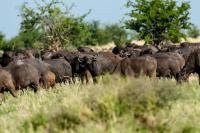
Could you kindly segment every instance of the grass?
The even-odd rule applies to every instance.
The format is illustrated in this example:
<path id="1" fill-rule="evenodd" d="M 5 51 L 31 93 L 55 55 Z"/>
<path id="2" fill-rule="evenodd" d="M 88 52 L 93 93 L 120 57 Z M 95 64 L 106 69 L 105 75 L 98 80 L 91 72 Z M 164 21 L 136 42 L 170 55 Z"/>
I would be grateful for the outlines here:
<path id="1" fill-rule="evenodd" d="M 200 87 L 198 84 L 197 80 L 193 80 L 188 83 L 178 84 L 175 81 L 163 79 L 159 80 L 142 77 L 138 79 L 126 79 L 117 77 L 105 76 L 97 84 L 83 85 L 79 83 L 75 84 L 67 85 L 62 84 L 48 90 L 42 90 L 35 94 L 32 91 L 20 92 L 18 98 L 13 98 L 10 94 L 6 94 L 5 100 L 0 104 L 0 132 L 5 133 L 62 133 L 66 132 L 73 133 L 121 133 L 131 133 L 135 132 L 148 133 L 187 133 L 200 132 Z"/>

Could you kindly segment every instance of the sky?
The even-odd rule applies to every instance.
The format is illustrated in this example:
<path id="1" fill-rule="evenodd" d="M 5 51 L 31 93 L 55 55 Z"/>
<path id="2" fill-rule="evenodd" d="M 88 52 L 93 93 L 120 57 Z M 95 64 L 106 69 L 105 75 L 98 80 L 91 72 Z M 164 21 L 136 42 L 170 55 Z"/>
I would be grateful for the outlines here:
<path id="1" fill-rule="evenodd" d="M 91 10 L 91 13 L 87 16 L 86 20 L 89 21 L 94 20 L 98 20 L 103 23 L 117 23 L 121 21 L 125 16 L 125 12 L 126 14 L 128 12 L 124 5 L 126 2 L 126 0 L 65 0 L 68 5 L 74 4 L 74 6 L 72 9 L 72 14 L 77 15 L 81 15 Z M 19 13 L 20 5 L 26 0 L 1 0 L 0 5 L 0 31 L 4 33 L 8 39 L 9 38 L 14 37 L 18 33 L 20 26 L 20 22 L 21 20 L 19 16 L 18 17 Z M 199 14 L 200 10 L 199 6 L 200 4 L 200 0 L 190 0 L 191 6 L 191 22 L 198 26 L 200 29 L 200 16 Z"/>

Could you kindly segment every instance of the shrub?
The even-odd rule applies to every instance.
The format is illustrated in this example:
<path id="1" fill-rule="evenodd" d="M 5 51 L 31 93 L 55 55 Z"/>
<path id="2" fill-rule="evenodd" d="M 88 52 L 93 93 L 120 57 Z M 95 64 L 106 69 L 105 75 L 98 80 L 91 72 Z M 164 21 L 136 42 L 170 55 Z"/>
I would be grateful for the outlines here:
<path id="1" fill-rule="evenodd" d="M 188 31 L 187 33 L 189 37 L 195 38 L 199 37 L 200 33 L 200 31 L 196 25 L 192 25 L 192 26 Z"/>

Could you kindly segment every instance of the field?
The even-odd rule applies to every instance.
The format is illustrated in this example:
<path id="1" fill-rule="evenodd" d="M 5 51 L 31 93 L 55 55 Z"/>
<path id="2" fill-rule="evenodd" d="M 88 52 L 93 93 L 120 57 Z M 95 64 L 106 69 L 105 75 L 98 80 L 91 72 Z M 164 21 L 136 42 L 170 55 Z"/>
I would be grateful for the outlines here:
<path id="1" fill-rule="evenodd" d="M 87 85 L 78 83 L 69 85 L 70 84 L 62 84 L 48 90 L 41 89 L 36 95 L 33 91 L 29 90 L 19 92 L 18 98 L 13 98 L 10 94 L 6 94 L 4 101 L 0 104 L 0 133 L 58 133 L 66 132 L 73 133 L 77 132 L 80 133 L 128 133 L 139 132 L 143 133 L 152 132 L 177 133 L 181 132 L 186 133 L 200 131 L 200 88 L 196 78 L 187 83 L 178 84 L 173 80 L 162 79 L 160 80 L 143 77 L 136 79 L 128 79 L 109 76 L 105 76 L 96 84 L 91 84 Z"/>

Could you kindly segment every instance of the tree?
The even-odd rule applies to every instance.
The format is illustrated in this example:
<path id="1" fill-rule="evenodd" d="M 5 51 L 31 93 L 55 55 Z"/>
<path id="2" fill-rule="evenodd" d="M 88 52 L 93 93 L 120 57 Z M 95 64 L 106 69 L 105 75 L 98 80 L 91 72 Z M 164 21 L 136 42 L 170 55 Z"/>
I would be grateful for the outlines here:
<path id="1" fill-rule="evenodd" d="M 105 35 L 105 30 L 102 26 L 99 21 L 95 20 L 93 21 L 88 23 L 88 27 L 91 34 L 91 38 L 89 38 L 88 43 L 88 44 L 93 45 L 97 45 L 104 44 L 108 42 L 111 42 L 111 39 L 106 38 L 110 35 L 106 34 Z"/>
<path id="2" fill-rule="evenodd" d="M 186 34 L 182 31 L 190 28 L 191 23 L 189 21 L 190 19 L 189 14 L 190 4 L 187 2 L 182 2 L 179 6 L 176 1 L 177 0 L 135 0 L 135 3 L 130 0 L 127 3 L 127 7 L 131 9 L 130 13 L 127 14 L 131 18 L 125 22 L 127 28 L 130 29 L 135 30 L 137 33 L 138 31 L 139 39 L 144 39 L 147 45 L 147 42 L 156 46 L 162 45 L 165 42 L 170 41 L 175 42 L 179 42 L 181 38 L 185 38 Z"/>
<path id="3" fill-rule="evenodd" d="M 42 48 L 46 48 L 48 47 L 44 41 L 43 37 L 44 39 L 44 37 L 43 33 L 40 32 L 36 30 L 31 30 L 33 31 L 25 32 L 21 32 L 16 36 L 7 41 L 7 45 L 11 48 L 9 49 L 13 50 L 27 48 L 37 48 L 41 49 Z M 39 42 L 43 44 L 42 46 L 38 46 L 34 45 L 38 42 Z"/>
<path id="4" fill-rule="evenodd" d="M 68 47 L 72 45 L 75 46 L 84 45 L 82 44 L 87 43 L 87 38 L 90 37 L 90 32 L 89 34 L 87 25 L 83 21 L 87 14 L 85 14 L 79 17 L 74 17 L 74 16 L 70 14 L 70 8 L 68 8 L 62 0 L 51 0 L 47 2 L 47 0 L 41 0 L 37 2 L 33 0 L 35 5 L 33 6 L 29 6 L 29 3 L 24 3 L 21 8 L 21 14 L 20 16 L 22 17 L 21 30 L 22 32 L 26 33 L 34 31 L 39 31 L 44 34 L 44 38 L 47 43 L 51 49 L 59 50 L 59 49 Z"/>
<path id="5" fill-rule="evenodd" d="M 5 42 L 5 38 L 4 34 L 0 32 L 0 45 L 1 45 Z"/>
<path id="6" fill-rule="evenodd" d="M 125 44 L 128 38 L 128 32 L 121 26 L 117 24 L 113 24 L 111 25 L 107 25 L 106 28 L 107 31 L 110 35 L 112 40 L 115 44 L 115 45 L 119 46 L 120 45 Z"/>
<path id="7" fill-rule="evenodd" d="M 189 29 L 187 33 L 189 37 L 196 38 L 200 36 L 200 31 L 196 25 L 192 25 L 190 29 Z"/>
<path id="8" fill-rule="evenodd" d="M 95 45 L 100 45 L 109 43 L 113 41 L 116 45 L 120 45 L 124 44 L 127 40 L 128 38 L 129 32 L 127 32 L 125 28 L 119 24 L 113 24 L 101 25 L 99 21 L 93 21 L 88 24 L 89 30 L 91 34 L 91 37 L 88 44 Z"/>
<path id="9" fill-rule="evenodd" d="M 1 31 L 0 34 L 0 50 L 10 50 L 11 48 L 7 43 L 7 39 L 6 41 L 5 36 Z"/>

